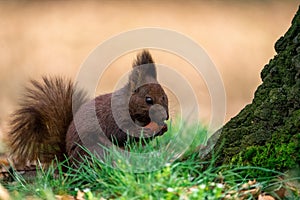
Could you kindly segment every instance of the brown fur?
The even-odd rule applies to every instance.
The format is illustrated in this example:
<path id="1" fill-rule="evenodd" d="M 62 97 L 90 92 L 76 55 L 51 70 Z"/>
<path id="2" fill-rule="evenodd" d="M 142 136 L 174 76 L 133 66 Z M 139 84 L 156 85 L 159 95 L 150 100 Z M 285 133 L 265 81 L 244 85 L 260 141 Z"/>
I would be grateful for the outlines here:
<path id="1" fill-rule="evenodd" d="M 168 99 L 163 89 L 158 83 L 156 79 L 156 70 L 152 57 L 148 51 L 143 51 L 137 58 L 133 65 L 133 69 L 129 77 L 128 83 L 121 89 L 109 94 L 101 95 L 90 101 L 84 103 L 83 92 L 78 91 L 76 97 L 79 110 L 75 109 L 76 113 L 73 120 L 72 107 L 72 96 L 75 93 L 73 84 L 60 78 L 44 78 L 44 84 L 32 81 L 34 89 L 28 89 L 26 97 L 21 105 L 21 107 L 14 115 L 11 124 L 12 151 L 19 162 L 23 163 L 27 160 L 32 161 L 39 159 L 43 162 L 50 162 L 56 155 L 61 161 L 65 154 L 72 159 L 78 160 L 85 153 L 81 146 L 82 145 L 88 146 L 90 150 L 98 148 L 99 143 L 106 146 L 110 146 L 116 144 L 123 147 L 128 140 L 135 140 L 141 137 L 142 130 L 145 138 L 151 139 L 167 131 L 167 127 L 163 120 L 168 119 Z M 160 105 L 158 109 L 151 109 L 152 105 Z M 152 101 L 146 102 L 146 97 Z M 130 135 L 126 134 L 130 131 Z"/>
<path id="2" fill-rule="evenodd" d="M 38 159 L 42 162 L 48 162 L 52 160 L 56 157 L 60 160 L 63 159 L 65 150 L 65 134 L 73 118 L 72 113 L 72 95 L 75 94 L 72 82 L 59 77 L 53 78 L 43 77 L 42 83 L 33 80 L 31 81 L 32 87 L 28 87 L 20 105 L 20 108 L 12 115 L 12 119 L 10 123 L 12 128 L 10 132 L 11 151 L 18 164 L 24 164 L 27 162 L 35 161 Z M 84 93 L 78 93 L 77 98 L 78 106 L 84 102 Z"/>

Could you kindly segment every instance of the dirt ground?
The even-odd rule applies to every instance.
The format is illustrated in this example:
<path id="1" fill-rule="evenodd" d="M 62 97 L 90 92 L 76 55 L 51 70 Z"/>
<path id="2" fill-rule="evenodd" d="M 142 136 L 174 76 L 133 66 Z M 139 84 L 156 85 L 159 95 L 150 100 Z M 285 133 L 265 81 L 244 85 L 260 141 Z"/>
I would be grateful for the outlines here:
<path id="1" fill-rule="evenodd" d="M 25 85 L 29 78 L 38 78 L 42 75 L 61 75 L 67 77 L 75 78 L 83 62 L 95 47 L 112 36 L 122 32 L 143 27 L 156 27 L 165 28 L 177 31 L 193 39 L 203 48 L 214 63 L 222 78 L 227 98 L 227 104 L 226 121 L 235 115 L 247 104 L 251 102 L 256 88 L 260 83 L 260 72 L 264 65 L 275 55 L 274 46 L 275 41 L 286 32 L 299 5 L 298 1 L 180 1 L 131 1 L 126 1 L 0 1 L 0 131 L 4 129 L 9 115 L 16 108 L 16 104 Z M 157 50 L 152 50 L 156 62 L 173 67 L 186 76 L 196 92 L 201 106 L 200 113 L 202 121 L 208 121 L 211 114 L 210 96 L 204 82 L 200 76 L 194 73 L 191 66 L 181 58 L 170 53 Z M 123 56 L 112 64 L 100 80 L 97 92 L 99 94 L 112 91 L 116 83 L 122 75 L 130 69 L 134 53 Z M 178 102 L 171 97 L 170 104 L 171 114 L 175 115 Z"/>

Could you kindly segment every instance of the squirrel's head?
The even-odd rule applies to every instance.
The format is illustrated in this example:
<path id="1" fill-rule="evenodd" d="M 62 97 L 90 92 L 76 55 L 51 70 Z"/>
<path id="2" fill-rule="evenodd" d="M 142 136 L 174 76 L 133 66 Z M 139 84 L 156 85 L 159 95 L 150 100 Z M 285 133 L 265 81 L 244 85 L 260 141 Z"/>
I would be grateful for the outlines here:
<path id="1" fill-rule="evenodd" d="M 169 118 L 168 107 L 168 98 L 165 92 L 160 84 L 158 83 L 157 78 L 156 67 L 152 58 L 148 51 L 144 50 L 142 53 L 138 54 L 136 59 L 133 64 L 133 69 L 129 77 L 129 83 L 128 83 L 131 95 L 129 102 L 129 109 L 130 115 L 134 123 L 140 126 L 144 127 L 150 123 L 150 122 L 154 122 L 160 126 L 163 127 L 157 135 L 160 135 L 167 131 L 167 125 L 163 122 Z"/>

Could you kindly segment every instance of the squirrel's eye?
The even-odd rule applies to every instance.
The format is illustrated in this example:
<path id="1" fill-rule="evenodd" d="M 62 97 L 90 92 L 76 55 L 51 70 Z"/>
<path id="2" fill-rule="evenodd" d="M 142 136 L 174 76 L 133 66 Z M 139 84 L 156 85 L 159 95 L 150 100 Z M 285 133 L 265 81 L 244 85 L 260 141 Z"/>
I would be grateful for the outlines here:
<path id="1" fill-rule="evenodd" d="M 145 100 L 146 103 L 152 105 L 153 105 L 153 99 L 150 97 L 146 97 Z"/>

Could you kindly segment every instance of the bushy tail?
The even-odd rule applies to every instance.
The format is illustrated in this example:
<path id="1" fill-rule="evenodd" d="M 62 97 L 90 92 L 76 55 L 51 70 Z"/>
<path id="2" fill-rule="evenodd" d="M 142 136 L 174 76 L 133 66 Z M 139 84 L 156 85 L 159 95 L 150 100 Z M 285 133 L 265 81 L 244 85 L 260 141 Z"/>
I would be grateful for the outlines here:
<path id="1" fill-rule="evenodd" d="M 11 122 L 11 130 L 9 135 L 11 144 L 12 155 L 17 164 L 21 165 L 38 159 L 43 163 L 50 163 L 56 156 L 58 160 L 64 159 L 65 149 L 65 138 L 69 125 L 73 119 L 73 114 L 85 100 L 85 96 L 84 92 L 76 90 L 72 81 L 59 77 L 44 77 L 41 83 L 34 80 L 31 81 L 32 86 L 27 88 L 24 97 L 21 99 L 20 108 L 13 114 Z M 74 110 L 72 112 L 72 96 L 75 100 Z"/>

